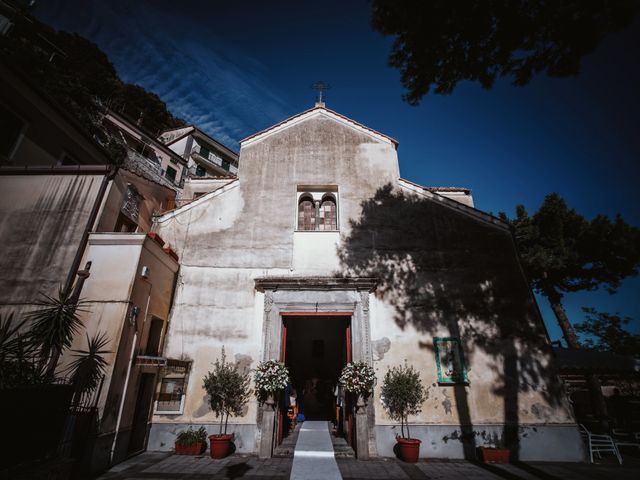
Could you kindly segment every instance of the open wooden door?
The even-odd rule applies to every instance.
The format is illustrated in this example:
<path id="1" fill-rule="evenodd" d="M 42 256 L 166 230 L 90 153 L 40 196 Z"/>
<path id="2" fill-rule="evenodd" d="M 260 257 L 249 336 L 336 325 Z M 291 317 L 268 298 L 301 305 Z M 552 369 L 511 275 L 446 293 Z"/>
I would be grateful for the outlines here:
<path id="1" fill-rule="evenodd" d="M 353 415 L 353 407 L 351 395 L 346 394 L 345 399 L 344 411 L 345 417 L 345 430 L 347 443 L 351 446 L 355 445 L 353 434 L 353 426 L 354 422 Z M 352 353 L 351 330 L 350 323 L 348 323 L 345 330 L 345 364 L 352 362 Z"/>
<path id="2" fill-rule="evenodd" d="M 284 409 L 284 402 L 281 402 L 276 399 L 278 407 L 277 412 L 277 432 L 276 445 L 280 445 L 283 439 L 284 417 L 286 415 L 286 411 Z M 287 333 L 286 324 L 283 318 L 282 327 L 280 360 L 284 365 L 286 360 Z"/>

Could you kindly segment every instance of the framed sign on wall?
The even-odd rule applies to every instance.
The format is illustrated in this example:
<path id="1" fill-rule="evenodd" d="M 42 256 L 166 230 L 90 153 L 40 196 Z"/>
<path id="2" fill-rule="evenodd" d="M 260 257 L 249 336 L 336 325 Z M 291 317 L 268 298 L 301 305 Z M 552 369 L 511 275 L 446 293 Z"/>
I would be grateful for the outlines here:
<path id="1" fill-rule="evenodd" d="M 438 379 L 438 383 L 443 384 L 468 384 L 467 370 L 464 359 L 464 356 L 460 339 L 455 337 L 435 337 L 434 342 Z"/>

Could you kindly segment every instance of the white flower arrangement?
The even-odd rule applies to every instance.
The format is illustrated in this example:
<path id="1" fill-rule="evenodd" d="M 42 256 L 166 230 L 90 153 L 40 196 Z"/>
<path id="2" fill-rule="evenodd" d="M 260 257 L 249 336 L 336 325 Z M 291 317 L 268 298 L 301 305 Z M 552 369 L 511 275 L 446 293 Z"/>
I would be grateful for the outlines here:
<path id="1" fill-rule="evenodd" d="M 269 360 L 259 363 L 255 370 L 254 379 L 257 394 L 271 394 L 277 391 L 282 390 L 286 387 L 289 382 L 289 373 L 287 367 L 281 362 L 274 360 Z"/>
<path id="2" fill-rule="evenodd" d="M 349 362 L 343 369 L 339 381 L 343 388 L 348 392 L 360 395 L 366 398 L 369 396 L 375 384 L 376 379 L 374 371 L 372 367 L 363 362 Z"/>

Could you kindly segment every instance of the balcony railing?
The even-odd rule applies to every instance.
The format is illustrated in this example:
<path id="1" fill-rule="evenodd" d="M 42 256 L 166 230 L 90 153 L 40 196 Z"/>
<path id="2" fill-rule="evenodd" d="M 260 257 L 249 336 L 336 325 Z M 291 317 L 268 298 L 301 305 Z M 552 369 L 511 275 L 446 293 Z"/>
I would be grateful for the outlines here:
<path id="1" fill-rule="evenodd" d="M 205 160 L 212 165 L 217 167 L 233 175 L 237 175 L 238 169 L 235 165 L 228 161 L 223 159 L 207 149 L 200 146 L 194 146 L 191 152 L 192 155 L 196 155 L 201 158 Z"/>
<path id="2" fill-rule="evenodd" d="M 164 357 L 152 356 L 142 355 L 138 355 L 135 361 L 135 365 L 139 367 L 163 367 L 167 366 L 167 359 Z"/>
<path id="3" fill-rule="evenodd" d="M 137 173 L 147 176 L 158 183 L 168 186 L 171 188 L 182 187 L 181 183 L 173 182 L 166 177 L 160 163 L 145 157 L 133 150 L 127 150 L 127 157 L 125 160 L 125 167 Z"/>

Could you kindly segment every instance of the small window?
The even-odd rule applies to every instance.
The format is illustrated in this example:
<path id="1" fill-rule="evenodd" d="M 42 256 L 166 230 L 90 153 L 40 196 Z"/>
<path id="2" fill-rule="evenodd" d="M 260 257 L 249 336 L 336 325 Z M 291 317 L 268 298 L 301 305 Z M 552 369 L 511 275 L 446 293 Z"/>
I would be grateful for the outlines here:
<path id="1" fill-rule="evenodd" d="M 205 168 L 200 165 L 198 165 L 196 166 L 195 175 L 199 177 L 203 177 L 206 175 L 206 171 Z"/>
<path id="2" fill-rule="evenodd" d="M 206 147 L 200 146 L 199 153 L 200 155 L 206 159 L 210 158 L 209 157 L 210 152 L 209 151 Z"/>
<path id="3" fill-rule="evenodd" d="M 156 412 L 181 413 L 183 406 L 183 400 L 185 385 L 185 377 L 171 378 L 166 377 L 162 379 L 156 403 Z"/>
<path id="4" fill-rule="evenodd" d="M 298 205 L 298 230 L 308 231 L 316 229 L 316 216 L 315 205 L 313 199 L 310 195 L 303 195 L 300 199 Z"/>
<path id="5" fill-rule="evenodd" d="M 167 166 L 167 171 L 166 169 L 165 177 L 171 181 L 171 182 L 175 183 L 177 171 L 173 167 L 169 166 Z"/>
<path id="6" fill-rule="evenodd" d="M 21 136 L 21 134 L 26 124 L 18 117 L 0 104 L 0 156 L 9 158 L 13 155 Z"/>
<path id="7" fill-rule="evenodd" d="M 467 373 L 460 339 L 453 337 L 435 337 L 434 342 L 438 379 L 439 384 L 464 384 L 468 383 Z"/>

